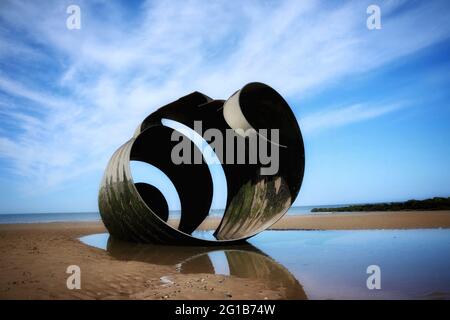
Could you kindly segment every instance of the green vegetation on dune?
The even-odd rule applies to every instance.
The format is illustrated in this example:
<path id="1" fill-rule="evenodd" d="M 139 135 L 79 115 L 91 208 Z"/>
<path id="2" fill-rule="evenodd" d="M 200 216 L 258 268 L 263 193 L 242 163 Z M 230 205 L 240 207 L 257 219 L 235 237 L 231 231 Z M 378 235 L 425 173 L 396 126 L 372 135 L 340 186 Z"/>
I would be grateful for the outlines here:
<path id="1" fill-rule="evenodd" d="M 371 211 L 393 211 L 416 210 L 450 210 L 450 197 L 445 198 L 441 197 L 435 197 L 431 199 L 421 200 L 410 200 L 403 202 L 379 203 L 375 204 L 353 205 L 348 206 L 344 207 L 328 208 L 313 208 L 310 212 L 348 212 Z"/>

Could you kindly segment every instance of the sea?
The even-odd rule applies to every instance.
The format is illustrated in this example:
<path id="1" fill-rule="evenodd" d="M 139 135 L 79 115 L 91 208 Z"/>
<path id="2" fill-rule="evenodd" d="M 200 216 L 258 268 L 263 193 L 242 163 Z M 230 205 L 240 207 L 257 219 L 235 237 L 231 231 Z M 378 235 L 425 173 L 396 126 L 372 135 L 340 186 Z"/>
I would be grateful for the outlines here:
<path id="1" fill-rule="evenodd" d="M 36 223 L 61 222 L 72 222 L 95 221 L 101 220 L 99 212 L 66 212 L 62 213 L 32 213 L 0 214 L 0 224 Z M 287 215 L 300 215 L 309 214 L 313 208 L 331 208 L 347 206 L 348 205 L 318 205 L 316 206 L 296 206 L 292 207 L 288 210 Z M 224 211 L 223 209 L 211 209 L 209 216 L 215 217 L 222 216 Z M 169 218 L 175 218 L 180 217 L 181 213 L 179 210 L 169 212 Z"/>

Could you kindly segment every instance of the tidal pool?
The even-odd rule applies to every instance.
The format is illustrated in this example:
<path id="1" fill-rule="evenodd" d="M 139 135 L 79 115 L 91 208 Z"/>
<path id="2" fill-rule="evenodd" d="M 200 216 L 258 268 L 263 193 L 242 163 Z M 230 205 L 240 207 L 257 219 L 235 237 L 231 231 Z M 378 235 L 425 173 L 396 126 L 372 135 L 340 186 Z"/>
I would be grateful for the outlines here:
<path id="1" fill-rule="evenodd" d="M 110 237 L 107 233 L 90 235 L 80 238 L 83 243 L 106 250 L 114 257 L 121 260 L 133 260 L 163 265 L 173 265 L 180 273 L 209 273 L 229 275 L 247 278 L 257 278 L 265 281 L 273 288 L 284 287 L 289 299 L 450 299 L 450 229 L 416 229 L 412 230 L 303 231 L 265 231 L 250 239 L 247 244 L 228 247 L 180 247 L 137 244 L 119 241 Z M 381 273 L 381 289 L 368 290 L 366 282 L 369 275 L 366 269 L 372 265 L 380 266 Z M 213 233 L 203 231 L 195 236 L 209 238 Z"/>

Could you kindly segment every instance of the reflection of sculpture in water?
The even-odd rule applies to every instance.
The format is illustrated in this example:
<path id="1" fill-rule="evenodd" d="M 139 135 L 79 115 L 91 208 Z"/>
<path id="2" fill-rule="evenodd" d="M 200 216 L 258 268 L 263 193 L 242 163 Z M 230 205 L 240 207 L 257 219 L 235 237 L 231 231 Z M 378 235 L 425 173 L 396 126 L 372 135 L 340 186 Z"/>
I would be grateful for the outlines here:
<path id="1" fill-rule="evenodd" d="M 107 251 L 115 258 L 121 260 L 130 260 L 144 262 L 161 265 L 172 265 L 177 266 L 178 271 L 182 273 L 208 273 L 215 274 L 216 272 L 210 253 L 217 253 L 221 252 L 225 255 L 230 275 L 242 278 L 262 279 L 271 289 L 284 291 L 286 299 L 308 299 L 301 284 L 297 280 L 285 267 L 278 263 L 262 251 L 248 243 L 241 245 L 237 245 L 225 247 L 213 247 L 173 246 L 168 251 L 166 246 L 158 245 L 149 245 L 126 242 L 109 237 L 107 245 Z"/>

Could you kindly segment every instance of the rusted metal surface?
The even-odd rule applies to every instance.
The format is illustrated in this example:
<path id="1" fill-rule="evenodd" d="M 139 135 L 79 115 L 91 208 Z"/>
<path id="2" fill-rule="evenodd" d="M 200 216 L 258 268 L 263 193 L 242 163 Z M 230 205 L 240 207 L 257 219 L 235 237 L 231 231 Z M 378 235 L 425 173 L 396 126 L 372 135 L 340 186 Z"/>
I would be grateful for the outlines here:
<path id="1" fill-rule="evenodd" d="M 214 100 L 203 94 L 196 92 L 190 94 L 162 107 L 150 115 L 138 126 L 132 138 L 115 152 L 108 163 L 100 188 L 99 197 L 99 207 L 102 219 L 111 235 L 117 238 L 134 242 L 187 245 L 221 245 L 241 242 L 269 227 L 283 216 L 292 204 L 300 189 L 304 171 L 304 147 L 299 126 L 288 104 L 275 90 L 262 83 L 250 83 L 235 93 L 227 100 Z M 192 232 L 202 223 L 209 213 L 213 193 L 212 178 L 207 165 L 199 149 L 192 144 L 193 150 L 202 160 L 200 164 L 174 164 L 171 158 L 171 151 L 177 142 L 171 141 L 173 129 L 163 125 L 162 119 L 169 119 L 194 129 L 194 121 L 202 121 L 203 130 L 214 128 L 220 130 L 226 137 L 225 130 L 232 129 L 234 139 L 248 146 L 249 138 L 240 134 L 239 129 L 279 129 L 279 169 L 275 174 L 267 175 L 262 174 L 263 163 L 222 163 L 228 190 L 225 212 L 218 228 L 214 233 L 216 241 L 202 239 L 192 236 Z M 131 172 L 130 163 L 133 159 L 151 164 L 164 172 L 173 183 L 179 196 L 181 204 L 181 220 L 177 229 L 167 224 L 167 205 L 162 194 L 152 186 L 143 184 L 135 184 Z M 247 160 L 249 156 L 250 148 L 245 148 Z M 228 150 L 224 149 L 223 159 L 226 159 Z M 235 153 L 238 149 L 230 150 Z"/>

